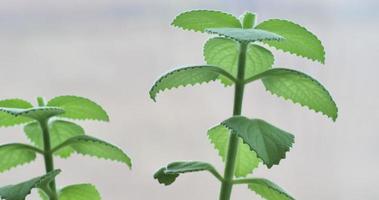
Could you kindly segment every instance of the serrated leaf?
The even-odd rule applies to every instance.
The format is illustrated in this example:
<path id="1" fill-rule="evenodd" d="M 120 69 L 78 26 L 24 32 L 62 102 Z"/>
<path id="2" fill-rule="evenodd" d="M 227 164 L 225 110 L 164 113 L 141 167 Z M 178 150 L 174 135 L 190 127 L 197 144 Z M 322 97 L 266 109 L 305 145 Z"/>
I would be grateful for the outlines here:
<path id="1" fill-rule="evenodd" d="M 203 66 L 198 66 L 186 67 L 174 70 L 160 77 L 154 84 L 151 89 L 149 93 L 151 98 L 155 101 L 157 94 L 161 91 L 174 88 L 181 86 L 193 85 L 211 81 L 215 81 L 219 76 L 223 76 L 234 82 L 234 77 L 224 70 L 215 66 L 205 65 Z"/>
<path id="2" fill-rule="evenodd" d="M 220 36 L 226 37 L 241 42 L 248 42 L 263 41 L 267 41 L 274 40 L 279 41 L 283 39 L 283 37 L 277 34 L 267 31 L 255 29 L 251 29 L 233 28 L 210 28 L 205 30 L 205 32 L 212 34 L 216 34 Z"/>
<path id="3" fill-rule="evenodd" d="M 92 120 L 109 121 L 109 118 L 106 112 L 101 106 L 94 102 L 89 99 L 77 96 L 59 96 L 50 100 L 47 104 L 49 106 L 54 106 L 62 108 L 66 111 L 65 112 L 64 114 L 59 117 L 61 117 L 73 119 L 86 120 Z"/>
<path id="4" fill-rule="evenodd" d="M 76 136 L 69 139 L 57 147 L 53 148 L 53 152 L 59 151 L 59 150 L 64 148 L 69 147 L 73 148 L 76 152 L 83 155 L 94 156 L 94 157 L 106 159 L 114 161 L 118 161 L 123 163 L 127 165 L 131 168 L 131 159 L 119 148 L 109 143 L 99 139 L 89 136 L 84 135 L 80 136 Z"/>
<path id="5" fill-rule="evenodd" d="M 37 188 L 46 188 L 49 183 L 60 173 L 60 170 L 55 170 L 51 172 L 46 174 L 46 175 L 35 178 L 15 185 L 10 185 L 3 187 L 0 188 L 0 198 L 6 200 L 25 200 L 26 196 L 30 194 L 32 189 Z"/>
<path id="6" fill-rule="evenodd" d="M 31 150 L 27 145 L 19 144 L 8 144 L 4 145 L 0 145 L 0 173 L 8 170 L 14 167 L 28 163 L 33 161 L 36 159 L 36 155 L 35 151 Z"/>
<path id="7" fill-rule="evenodd" d="M 338 109 L 336 104 L 328 91 L 319 82 L 308 75 L 299 71 L 281 68 L 276 68 L 259 74 L 255 77 L 251 78 L 251 80 L 247 80 L 247 82 L 259 79 L 262 79 L 264 85 L 266 89 L 272 93 L 285 99 L 289 99 L 295 103 L 298 103 L 309 108 L 310 109 L 315 111 L 320 112 L 331 118 L 335 121 L 338 115 Z"/>
<path id="8" fill-rule="evenodd" d="M 244 177 L 252 172 L 256 168 L 258 167 L 260 161 L 257 157 L 256 153 L 250 150 L 250 148 L 247 144 L 243 143 L 241 137 L 238 145 L 237 154 L 235 162 L 235 171 L 234 173 L 236 177 Z M 208 135 L 211 142 L 215 147 L 224 162 L 225 162 L 227 156 L 229 141 L 230 133 L 229 129 L 221 125 L 220 125 L 213 128 L 208 131 Z"/>
<path id="9" fill-rule="evenodd" d="M 162 168 L 159 170 L 154 174 L 154 178 L 158 180 L 158 182 L 165 185 L 169 185 L 173 183 L 180 174 L 185 173 L 203 171 L 207 171 L 214 175 L 214 176 L 220 180 L 222 178 L 217 171 L 211 164 L 203 162 L 196 161 L 192 161 L 190 162 L 177 162 L 171 163 L 166 167 Z"/>
<path id="10" fill-rule="evenodd" d="M 195 10 L 191 11 L 185 12 L 177 16 L 172 23 L 172 25 L 181 28 L 185 30 L 190 30 L 195 31 L 204 32 L 205 29 L 210 28 L 219 28 L 223 27 L 240 28 L 241 24 L 237 18 L 230 14 L 218 11 L 204 10 Z"/>
<path id="11" fill-rule="evenodd" d="M 45 107 L 37 107 L 24 109 L 20 108 L 0 108 L 1 113 L 2 112 L 5 112 L 17 118 L 18 117 L 28 118 L 36 120 L 44 120 L 54 116 L 60 115 L 65 112 L 64 111 L 63 109 L 57 107 L 47 106 Z"/>
<path id="12" fill-rule="evenodd" d="M 71 185 L 64 188 L 59 192 L 59 200 L 101 200 L 101 198 L 100 194 L 97 190 L 96 187 L 90 184 L 78 184 L 76 185 Z"/>
<path id="13" fill-rule="evenodd" d="M 0 127 L 3 127 L 12 126 L 29 122 L 31 119 L 23 117 L 16 117 L 6 112 L 0 112 Z M 8 99 L 4 100 L 1 100 L 0 103 L 0 107 L 3 108 L 14 108 L 25 109 L 34 107 L 32 105 L 32 104 L 24 100 L 20 99 Z"/>
<path id="14" fill-rule="evenodd" d="M 325 58 L 325 53 L 324 48 L 320 40 L 312 33 L 305 28 L 293 22 L 285 20 L 277 19 L 272 19 L 263 22 L 256 26 L 256 29 L 264 30 L 272 32 L 282 36 L 286 39 L 280 42 L 274 41 L 262 41 L 265 43 L 280 50 L 304 57 L 312 60 L 316 60 L 324 64 Z"/>
<path id="15" fill-rule="evenodd" d="M 230 39 L 217 37 L 208 40 L 204 46 L 204 50 L 203 54 L 206 62 L 210 65 L 218 66 L 226 71 L 235 77 L 237 76 L 238 68 L 239 44 L 235 41 Z M 271 68 L 274 62 L 274 57 L 272 53 L 268 50 L 258 45 L 253 44 L 249 44 L 246 53 L 245 76 L 246 79 L 265 71 Z M 229 80 L 221 77 L 222 82 L 227 85 L 233 83 Z"/>
<path id="16" fill-rule="evenodd" d="M 259 195 L 265 199 L 268 200 L 296 200 L 288 194 L 281 188 L 277 185 L 266 179 L 255 178 L 253 179 L 249 179 L 250 183 L 248 183 L 248 186 L 250 190 L 254 191 Z"/>
<path id="17" fill-rule="evenodd" d="M 82 127 L 74 123 L 68 121 L 60 120 L 54 120 L 49 123 L 50 139 L 52 148 L 53 148 L 61 144 L 68 139 L 75 136 L 84 135 L 84 131 Z M 42 130 L 38 122 L 33 122 L 28 124 L 24 127 L 24 131 L 29 139 L 39 148 L 43 148 L 43 135 Z M 74 149 L 70 147 L 66 147 L 54 153 L 63 158 L 69 157 L 74 151 Z"/>
<path id="18" fill-rule="evenodd" d="M 228 128 L 240 137 L 250 148 L 252 150 L 256 152 L 258 158 L 260 158 L 267 167 L 270 168 L 274 165 L 279 163 L 282 158 L 285 158 L 285 154 L 290 150 L 290 148 L 294 142 L 294 136 L 289 133 L 279 129 L 264 121 L 259 119 L 249 119 L 245 117 L 241 116 L 234 116 L 221 123 Z"/>

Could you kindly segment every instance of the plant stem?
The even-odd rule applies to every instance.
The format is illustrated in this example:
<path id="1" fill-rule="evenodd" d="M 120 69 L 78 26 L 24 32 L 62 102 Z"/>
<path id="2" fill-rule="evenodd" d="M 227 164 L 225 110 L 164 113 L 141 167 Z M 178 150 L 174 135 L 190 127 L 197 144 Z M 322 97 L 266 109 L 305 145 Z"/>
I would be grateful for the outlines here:
<path id="1" fill-rule="evenodd" d="M 48 119 L 38 121 L 42 130 L 44 147 L 44 157 L 45 167 L 46 173 L 50 172 L 54 170 L 54 166 L 53 155 L 51 148 L 51 143 L 49 130 L 48 123 Z M 52 180 L 49 185 L 49 187 L 50 191 L 48 195 L 50 200 L 58 200 L 55 180 Z M 45 104 L 42 98 L 38 96 L 38 105 L 41 106 L 45 106 Z"/>
<path id="2" fill-rule="evenodd" d="M 227 155 L 224 174 L 224 180 L 222 183 L 220 194 L 220 200 L 230 200 L 233 184 L 233 179 L 235 168 L 235 164 L 238 147 L 239 142 L 239 138 L 236 134 L 232 132 L 229 138 L 229 142 Z M 246 54 L 248 43 L 241 42 L 240 45 L 238 65 L 237 81 L 236 82 L 235 87 L 234 104 L 233 115 L 241 115 L 243 98 L 244 90 L 245 65 L 246 61 Z"/>

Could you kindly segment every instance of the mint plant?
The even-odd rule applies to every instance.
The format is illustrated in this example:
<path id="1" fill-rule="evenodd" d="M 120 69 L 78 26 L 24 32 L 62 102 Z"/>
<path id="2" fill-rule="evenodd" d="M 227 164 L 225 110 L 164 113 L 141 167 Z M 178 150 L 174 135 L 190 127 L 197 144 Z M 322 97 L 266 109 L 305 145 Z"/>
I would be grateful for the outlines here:
<path id="1" fill-rule="evenodd" d="M 59 96 L 49 100 L 46 104 L 42 97 L 37 97 L 38 105 L 34 106 L 27 101 L 20 99 L 14 99 L 0 100 L 0 127 L 6 127 L 20 125 L 24 125 L 24 132 L 33 145 L 18 143 L 6 144 L 0 146 L 0 173 L 11 169 L 17 166 L 32 162 L 36 159 L 37 154 L 43 156 L 46 174 L 42 176 L 14 185 L 10 185 L 0 188 L 0 199 L 11 200 L 24 200 L 34 187 L 39 190 L 39 194 L 43 200 L 101 200 L 100 194 L 92 184 L 77 184 L 64 187 L 58 191 L 56 185 L 55 178 L 61 171 L 54 168 L 54 157 L 68 158 L 75 153 L 120 162 L 127 165 L 131 169 L 131 159 L 118 147 L 102 140 L 86 135 L 84 129 L 79 125 L 73 122 L 73 120 L 87 120 L 110 121 L 106 112 L 101 106 L 90 100 L 82 97 L 74 96 Z"/>
<path id="2" fill-rule="evenodd" d="M 205 83 L 218 80 L 226 86 L 234 85 L 235 91 L 234 95 L 233 116 L 208 130 L 208 137 L 225 163 L 225 168 L 222 176 L 210 163 L 195 161 L 188 162 L 184 161 L 171 163 L 157 171 L 153 177 L 163 184 L 171 185 L 181 173 L 208 171 L 221 183 L 219 200 L 230 200 L 233 185 L 243 184 L 263 198 L 269 200 L 290 200 L 294 199 L 281 188 L 265 178 L 247 177 L 261 162 L 269 168 L 279 164 L 294 143 L 293 135 L 261 119 L 242 116 L 242 105 L 245 85 L 261 81 L 268 92 L 272 94 L 292 101 L 317 112 L 320 112 L 335 121 L 337 117 L 337 107 L 328 91 L 316 80 L 304 73 L 292 69 L 273 67 L 275 57 L 267 47 L 271 47 L 324 64 L 325 58 L 324 48 L 318 38 L 305 28 L 293 22 L 280 19 L 272 19 L 256 24 L 256 17 L 254 13 L 247 12 L 238 19 L 232 15 L 224 12 L 205 10 L 196 10 L 183 13 L 176 17 L 172 23 L 173 26 L 187 30 L 216 35 L 205 43 L 203 52 L 206 64 L 186 67 L 174 70 L 164 75 L 155 82 L 150 91 L 150 97 L 155 101 L 158 93 L 165 90 L 184 86 Z"/>

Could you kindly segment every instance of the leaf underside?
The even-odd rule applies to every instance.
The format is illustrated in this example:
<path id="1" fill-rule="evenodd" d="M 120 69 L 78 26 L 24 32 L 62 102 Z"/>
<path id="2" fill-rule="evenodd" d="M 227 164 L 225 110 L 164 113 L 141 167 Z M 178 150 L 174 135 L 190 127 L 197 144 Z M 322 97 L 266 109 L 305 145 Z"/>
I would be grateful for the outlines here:
<path id="1" fill-rule="evenodd" d="M 203 66 L 198 66 L 186 67 L 174 70 L 164 75 L 155 82 L 151 89 L 149 93 L 151 98 L 155 101 L 156 97 L 158 93 L 167 89 L 177 88 L 177 87 L 181 86 L 194 85 L 217 80 L 218 76 L 223 76 L 231 81 L 234 79 L 229 73 L 222 69 L 218 67 L 214 66 L 205 65 Z"/>
<path id="2" fill-rule="evenodd" d="M 61 144 L 68 139 L 80 135 L 84 135 L 84 131 L 82 127 L 72 122 L 61 120 L 54 120 L 49 123 L 50 136 L 51 146 L 53 148 Z M 24 127 L 24 131 L 32 143 L 39 148 L 43 148 L 43 135 L 42 130 L 38 122 L 33 122 L 28 124 Z M 66 159 L 68 157 L 74 152 L 74 149 L 70 147 L 65 147 L 67 148 L 62 149 L 54 154 Z"/>
<path id="3" fill-rule="evenodd" d="M 239 46 L 238 42 L 226 38 L 216 37 L 208 40 L 204 46 L 203 54 L 206 62 L 210 65 L 214 65 L 219 67 L 223 69 L 235 77 L 237 77 L 238 67 Z M 268 50 L 258 45 L 253 44 L 249 44 L 246 53 L 245 76 L 245 80 L 255 75 L 263 72 L 271 68 L 274 62 L 274 57 L 272 53 Z M 230 80 L 220 77 L 223 83 L 227 85 L 233 84 Z"/>
<path id="4" fill-rule="evenodd" d="M 256 26 L 256 29 L 264 30 L 275 33 L 282 36 L 285 40 L 279 42 L 275 41 L 262 41 L 265 43 L 280 50 L 281 50 L 316 61 L 318 61 L 323 64 L 325 60 L 325 53 L 324 48 L 320 40 L 312 33 L 305 28 L 293 22 L 285 20 L 277 19 L 272 19 L 263 22 Z"/>
<path id="5" fill-rule="evenodd" d="M 32 189 L 37 188 L 38 188 L 42 189 L 47 187 L 48 183 L 50 183 L 60 172 L 60 170 L 55 170 L 51 172 L 46 174 L 46 175 L 29 180 L 15 185 L 10 185 L 3 187 L 0 188 L 0 198 L 6 200 L 25 200 L 26 196 L 30 194 Z"/>
<path id="6" fill-rule="evenodd" d="M 64 144 L 63 148 L 70 147 L 77 153 L 84 155 L 93 156 L 97 157 L 98 158 L 106 159 L 114 161 L 118 161 L 127 165 L 128 165 L 130 169 L 132 164 L 131 160 L 127 154 L 125 153 L 119 148 L 111 144 L 99 139 L 92 137 L 84 135 L 80 136 L 73 137 L 65 141 Z"/>
<path id="7" fill-rule="evenodd" d="M 240 22 L 237 18 L 230 14 L 218 11 L 202 10 L 195 10 L 191 11 L 185 12 L 177 16 L 172 23 L 173 26 L 181 28 L 185 30 L 189 30 L 203 32 L 208 28 L 218 28 L 225 27 L 236 28 L 240 28 L 241 26 Z"/>
<path id="8" fill-rule="evenodd" d="M 240 137 L 235 164 L 235 171 L 234 173 L 236 177 L 244 177 L 253 172 L 254 169 L 258 167 L 260 161 L 257 157 L 256 153 L 250 150 L 250 148 L 247 144 L 243 143 L 242 139 Z M 230 134 L 230 130 L 222 125 L 218 125 L 208 131 L 208 136 L 211 142 L 214 146 L 218 152 L 224 162 L 225 162 L 227 156 L 229 141 Z"/>
<path id="9" fill-rule="evenodd" d="M 64 110 L 58 107 L 47 106 L 43 107 L 37 107 L 24 109 L 20 108 L 0 108 L 0 112 L 4 112 L 11 115 L 15 118 L 21 117 L 24 118 L 28 118 L 36 120 L 44 120 L 54 116 L 60 115 L 65 112 L 64 111 Z"/>
<path id="10" fill-rule="evenodd" d="M 295 103 L 299 103 L 299 104 L 317 112 L 321 112 L 335 121 L 338 115 L 338 109 L 336 104 L 332 98 L 330 94 L 319 82 L 311 77 L 301 72 L 293 70 L 281 68 L 277 68 L 265 72 L 257 76 L 261 77 L 263 83 L 267 91 L 271 92 L 271 93 L 284 98 L 284 99 L 288 99 Z"/>
<path id="11" fill-rule="evenodd" d="M 34 161 L 36 158 L 36 153 L 22 145 L 18 144 L 6 144 L 8 145 L 4 145 L 0 146 L 0 173 L 1 173 L 15 167 Z"/>
<path id="12" fill-rule="evenodd" d="M 260 158 L 267 167 L 270 168 L 274 165 L 279 163 L 281 159 L 285 158 L 285 154 L 290 150 L 290 148 L 294 142 L 294 136 L 291 134 L 277 128 L 262 120 L 258 119 L 249 119 L 245 117 L 241 116 L 234 116 L 222 122 L 222 124 L 236 134 L 249 146 L 251 150 L 256 152 L 258 158 Z"/>
<path id="13" fill-rule="evenodd" d="M 20 124 L 23 124 L 28 122 L 32 120 L 31 119 L 23 117 L 17 117 L 17 118 L 10 114 L 6 112 L 0 112 L 0 127 L 5 127 L 12 126 Z M 0 107 L 3 108 L 11 108 L 26 109 L 31 108 L 34 106 L 32 104 L 24 100 L 20 99 L 7 99 L 5 100 L 0 100 Z"/>
<path id="14" fill-rule="evenodd" d="M 67 186 L 60 190 L 59 195 L 59 200 L 101 200 L 101 198 L 100 194 L 97 190 L 95 186 L 90 184 L 76 184 L 78 185 L 73 185 Z"/>
<path id="15" fill-rule="evenodd" d="M 165 185 L 169 185 L 173 183 L 180 174 L 184 173 L 195 172 L 204 171 L 208 171 L 211 173 L 217 173 L 216 169 L 211 165 L 208 163 L 196 161 L 192 161 L 188 162 L 177 162 L 171 163 L 166 167 L 162 168 L 159 170 L 154 174 L 154 178 L 158 180 L 158 182 Z"/>
<path id="16" fill-rule="evenodd" d="M 281 188 L 275 184 L 270 181 L 266 179 L 254 178 L 256 179 L 251 179 L 251 181 L 248 185 L 249 189 L 255 192 L 262 197 L 267 200 L 296 200 L 288 194 Z"/>
<path id="17" fill-rule="evenodd" d="M 283 39 L 283 37 L 277 34 L 267 31 L 255 29 L 251 29 L 233 28 L 211 28 L 205 30 L 207 33 L 214 34 L 232 39 L 241 42 L 249 42 L 264 41 L 268 41 L 275 40 L 279 42 Z"/>
<path id="18" fill-rule="evenodd" d="M 62 108 L 65 110 L 65 113 L 59 116 L 61 117 L 73 119 L 84 120 L 90 120 L 109 121 L 109 118 L 106 112 L 101 106 L 87 98 L 76 96 L 59 96 L 50 100 L 47 104 L 49 106 L 54 106 Z"/>

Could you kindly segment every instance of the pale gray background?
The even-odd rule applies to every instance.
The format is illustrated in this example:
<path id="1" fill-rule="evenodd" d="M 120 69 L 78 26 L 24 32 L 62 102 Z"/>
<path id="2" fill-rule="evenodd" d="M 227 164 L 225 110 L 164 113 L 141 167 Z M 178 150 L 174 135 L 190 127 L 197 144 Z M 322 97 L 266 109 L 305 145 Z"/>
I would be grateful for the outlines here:
<path id="1" fill-rule="evenodd" d="M 169 24 L 176 14 L 184 10 L 204 8 L 225 10 L 237 15 L 247 10 L 257 12 L 260 20 L 271 18 L 285 18 L 304 24 L 321 38 L 326 48 L 327 57 L 325 66 L 276 51 L 276 65 L 300 69 L 319 79 L 330 90 L 339 106 L 339 117 L 336 123 L 320 115 L 266 93 L 259 83 L 246 88 L 244 115 L 262 118 L 296 135 L 296 144 L 281 165 L 268 170 L 262 165 L 255 175 L 270 178 L 298 199 L 309 200 L 372 200 L 379 199 L 378 181 L 379 176 L 378 135 L 379 106 L 378 101 L 379 70 L 376 62 L 379 51 L 378 32 L 378 0 L 321 0 L 317 1 L 299 0 L 285 1 L 263 0 L 109 0 L 73 0 L 55 1 L 33 0 L 0 0 L 0 78 L 1 98 L 21 97 L 33 101 L 38 94 L 49 98 L 58 95 L 71 94 L 89 97 L 103 105 L 111 116 L 111 123 L 81 123 L 95 136 L 113 142 L 126 150 L 134 159 L 134 167 L 131 171 L 121 164 L 79 156 L 75 156 L 67 160 L 56 159 L 56 166 L 64 170 L 57 180 L 59 186 L 90 181 L 96 185 L 105 200 L 191 199 L 217 199 L 220 184 L 208 174 L 185 175 L 170 187 L 160 186 L 152 177 L 155 170 L 168 162 L 178 160 L 201 160 L 211 162 L 219 169 L 223 169 L 221 161 L 207 139 L 206 130 L 231 115 L 233 88 L 224 88 L 216 83 L 166 92 L 159 96 L 158 103 L 153 103 L 148 96 L 148 90 L 159 75 L 176 66 L 202 63 L 202 46 L 208 36 L 197 33 L 186 32 L 172 28 Z M 42 158 L 31 164 L 0 175 L 0 185 L 17 182 L 43 173 Z M 26 141 L 20 127 L 1 129 L 0 137 L 1 143 Z M 233 199 L 259 199 L 243 186 L 235 187 Z M 28 199 L 38 199 L 35 194 Z"/>

